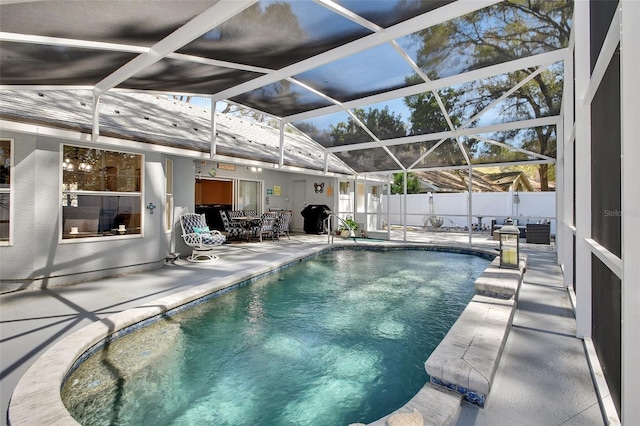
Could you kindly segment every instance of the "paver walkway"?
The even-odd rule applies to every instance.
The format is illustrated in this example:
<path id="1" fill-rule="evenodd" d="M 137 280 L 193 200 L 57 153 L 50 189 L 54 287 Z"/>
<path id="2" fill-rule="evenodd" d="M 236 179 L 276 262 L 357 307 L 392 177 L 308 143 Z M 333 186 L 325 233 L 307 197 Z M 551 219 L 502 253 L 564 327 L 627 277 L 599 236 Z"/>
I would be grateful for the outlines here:
<path id="1" fill-rule="evenodd" d="M 464 404 L 458 425 L 564 425 L 575 424 L 594 425 L 603 424 L 581 341 L 575 338 L 575 322 L 566 290 L 562 287 L 560 271 L 554 261 L 555 255 L 549 247 L 534 246 L 528 250 L 530 264 L 522 289 L 514 323 L 485 410 Z M 55 342 L 92 322 L 118 312 L 206 282 L 213 278 L 225 276 L 285 257 L 294 257 L 327 243 L 327 236 L 305 235 L 292 235 L 291 239 L 274 242 L 223 245 L 218 252 L 219 260 L 206 266 L 181 262 L 153 271 L 89 282 L 61 288 L 22 291 L 0 295 L 0 409 L 6 413 L 12 390 L 29 366 Z M 415 239 L 437 244 L 466 245 L 469 237 L 464 234 L 432 234 L 424 236 L 408 235 L 407 239 Z M 488 248 L 497 246 L 487 238 L 477 238 L 473 246 Z M 2 425 L 6 425 L 6 415 L 2 415 Z M 336 238 L 336 244 L 344 244 L 342 240 Z"/>

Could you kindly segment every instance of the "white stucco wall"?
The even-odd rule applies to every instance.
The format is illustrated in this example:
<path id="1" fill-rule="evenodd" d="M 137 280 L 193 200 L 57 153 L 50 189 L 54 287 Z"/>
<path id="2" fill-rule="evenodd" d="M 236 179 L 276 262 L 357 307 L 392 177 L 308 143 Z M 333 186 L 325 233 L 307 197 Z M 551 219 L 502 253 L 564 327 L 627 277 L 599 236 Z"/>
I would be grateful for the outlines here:
<path id="1" fill-rule="evenodd" d="M 142 210 L 144 234 L 140 236 L 127 236 L 119 238 L 106 238 L 92 241 L 74 240 L 60 241 L 60 152 L 62 144 L 75 142 L 44 136 L 3 132 L 0 136 L 14 139 L 13 210 L 12 222 L 13 244 L 9 246 L 0 246 L 0 279 L 3 291 L 29 286 L 34 287 L 54 286 L 131 271 L 155 268 L 163 264 L 167 245 L 164 234 L 161 208 L 152 213 L 144 207 L 150 202 L 161 207 L 164 197 L 164 174 L 161 155 L 156 153 L 145 153 L 143 206 Z"/>

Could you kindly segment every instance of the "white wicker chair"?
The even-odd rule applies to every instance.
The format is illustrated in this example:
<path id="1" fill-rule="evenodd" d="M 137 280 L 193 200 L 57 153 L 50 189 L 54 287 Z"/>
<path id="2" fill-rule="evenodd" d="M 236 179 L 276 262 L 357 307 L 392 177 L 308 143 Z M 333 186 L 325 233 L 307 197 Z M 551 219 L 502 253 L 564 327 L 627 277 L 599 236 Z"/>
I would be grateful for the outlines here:
<path id="1" fill-rule="evenodd" d="M 221 245 L 226 241 L 226 237 L 217 230 L 208 230 L 204 214 L 187 213 L 180 216 L 180 221 L 182 229 L 182 237 L 186 244 L 193 249 L 192 254 L 186 259 L 191 262 L 206 262 L 214 260 L 218 258 L 213 251 L 214 247 Z"/>

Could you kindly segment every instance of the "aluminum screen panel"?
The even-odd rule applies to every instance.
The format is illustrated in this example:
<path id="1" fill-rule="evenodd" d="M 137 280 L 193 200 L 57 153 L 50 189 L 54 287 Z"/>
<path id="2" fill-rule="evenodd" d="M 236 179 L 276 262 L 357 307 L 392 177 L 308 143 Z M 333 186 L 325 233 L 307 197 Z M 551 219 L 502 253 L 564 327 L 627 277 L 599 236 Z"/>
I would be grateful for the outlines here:
<path id="1" fill-rule="evenodd" d="M 522 162 L 531 161 L 539 159 L 529 154 L 520 151 L 516 151 L 503 146 L 497 145 L 471 138 L 466 138 L 462 143 L 463 146 L 470 160 L 472 165 L 487 164 L 493 164 L 502 162 L 506 158 L 513 162 Z"/>
<path id="2" fill-rule="evenodd" d="M 339 0 L 336 2 L 373 23 L 381 27 L 386 28 L 435 9 L 452 2 L 451 0 L 397 0 L 375 1 L 349 0 Z"/>
<path id="3" fill-rule="evenodd" d="M 520 120 L 525 120 L 555 116 L 559 114 L 562 102 L 562 90 L 564 69 L 562 63 L 555 63 L 544 69 L 529 69 L 495 76 L 489 79 L 483 79 L 460 85 L 454 86 L 439 92 L 446 105 L 450 106 L 448 112 L 452 121 L 458 125 L 470 128 Z"/>
<path id="4" fill-rule="evenodd" d="M 6 32 L 72 39 L 125 44 L 140 46 L 151 46 L 215 4 L 218 0 L 186 1 L 151 1 L 147 0 L 125 1 L 93 0 L 89 2 L 80 0 L 67 0 L 65 1 L 33 1 L 21 3 L 3 4 L 0 9 L 2 18 L 2 31 Z"/>
<path id="5" fill-rule="evenodd" d="M 413 165 L 415 161 L 427 154 L 438 142 L 436 139 L 431 141 L 426 141 L 414 143 L 388 146 L 389 151 L 400 161 L 403 166 L 408 169 Z"/>
<path id="6" fill-rule="evenodd" d="M 462 166 L 467 164 L 464 155 L 460 149 L 456 140 L 454 139 L 448 139 L 435 147 L 427 156 L 423 158 L 415 165 L 414 169 L 426 168 L 456 166 Z"/>
<path id="7" fill-rule="evenodd" d="M 555 157 L 557 135 L 555 126 L 538 126 L 536 127 L 519 129 L 515 130 L 505 130 L 507 131 L 473 135 L 476 139 L 485 141 L 501 143 L 513 148 L 525 150 L 535 154 L 546 155 L 544 156 Z"/>
<path id="8" fill-rule="evenodd" d="M 281 117 L 331 105 L 331 103 L 322 97 L 296 84 L 289 81 L 283 80 L 254 90 L 235 97 L 230 100 L 240 104 L 245 105 L 257 110 L 267 112 L 277 117 Z"/>
<path id="9" fill-rule="evenodd" d="M 15 84 L 31 90 L 46 91 L 58 86 L 90 89 L 103 96 L 116 88 L 165 95 L 188 95 L 193 99 L 204 97 L 213 102 L 238 104 L 266 117 L 282 118 L 312 139 L 321 157 L 324 149 L 350 160 L 361 174 L 367 166 L 376 171 L 512 162 L 553 161 L 555 154 L 554 118 L 561 113 L 564 49 L 568 44 L 574 3 L 568 0 L 524 2 L 513 0 L 491 2 L 404 0 L 373 1 L 345 0 L 261 0 L 255 3 L 250 0 L 98 1 L 21 2 L 1 4 L 2 28 L 0 35 L 0 84 L 6 89 Z M 425 157 L 423 153 L 443 138 L 449 138 Z M 143 137 L 133 128 L 128 138 Z M 466 145 L 463 152 L 454 137 Z M 171 143 L 168 137 L 156 143 Z"/>
<path id="10" fill-rule="evenodd" d="M 343 102 L 392 90 L 424 82 L 409 78 L 416 72 L 388 43 L 366 50 L 295 76 L 294 78 L 304 83 L 338 101 Z M 384 58 L 384 65 L 380 64 L 381 58 Z"/>
<path id="11" fill-rule="evenodd" d="M 170 91 L 181 93 L 212 93 L 229 88 L 239 83 L 251 80 L 261 75 L 257 73 L 202 64 L 194 62 L 187 62 L 166 58 L 152 65 L 120 84 L 119 87 L 124 88 L 143 90 Z"/>
<path id="12" fill-rule="evenodd" d="M 410 42 L 413 46 L 410 50 L 412 58 L 431 79 L 446 77 L 469 71 L 563 48 L 568 45 L 571 26 L 572 5 L 567 2 L 543 2 L 536 4 L 534 13 L 525 7 L 515 7 L 508 2 L 501 2 L 496 4 L 420 31 L 415 33 L 401 44 L 407 48 Z"/>
<path id="13" fill-rule="evenodd" d="M 399 170 L 399 166 L 393 160 L 383 148 L 370 148 L 372 149 L 358 150 L 354 150 L 346 152 L 340 152 L 336 153 L 337 157 L 358 173 L 374 171 L 380 171 Z"/>
<path id="14" fill-rule="evenodd" d="M 0 84 L 43 85 L 94 85 L 107 76 L 115 69 L 123 65 L 134 58 L 134 54 L 126 53 L 83 49 L 70 47 L 4 42 L 0 42 Z"/>
<path id="15" fill-rule="evenodd" d="M 351 115 L 344 111 L 337 113 L 323 116 L 311 119 L 294 122 L 292 125 L 305 134 L 326 148 L 345 145 L 355 143 L 369 142 L 374 139 L 359 125 L 355 121 Z"/>
<path id="16" fill-rule="evenodd" d="M 313 2 L 291 1 L 276 2 L 263 0 L 254 5 L 180 49 L 178 52 L 271 69 L 279 69 L 360 38 L 372 32 L 344 18 Z"/>

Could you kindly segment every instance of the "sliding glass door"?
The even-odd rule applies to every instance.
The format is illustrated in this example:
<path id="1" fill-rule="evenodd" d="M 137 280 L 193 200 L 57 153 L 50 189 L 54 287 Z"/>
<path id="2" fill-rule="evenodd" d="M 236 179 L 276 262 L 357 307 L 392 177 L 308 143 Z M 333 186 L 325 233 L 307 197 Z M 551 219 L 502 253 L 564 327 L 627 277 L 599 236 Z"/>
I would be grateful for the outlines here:
<path id="1" fill-rule="evenodd" d="M 262 181 L 255 181 L 239 180 L 235 182 L 237 183 L 236 197 L 236 210 L 255 210 L 259 215 L 262 211 Z"/>

